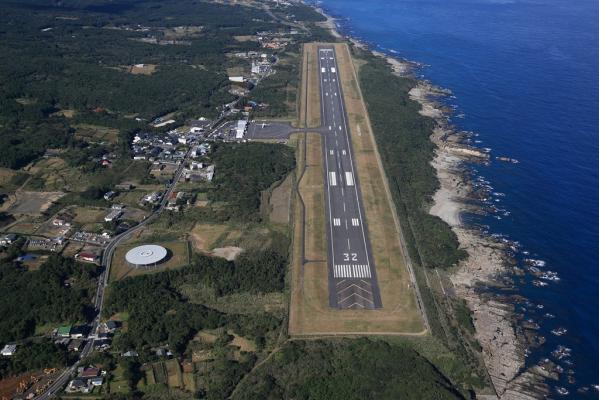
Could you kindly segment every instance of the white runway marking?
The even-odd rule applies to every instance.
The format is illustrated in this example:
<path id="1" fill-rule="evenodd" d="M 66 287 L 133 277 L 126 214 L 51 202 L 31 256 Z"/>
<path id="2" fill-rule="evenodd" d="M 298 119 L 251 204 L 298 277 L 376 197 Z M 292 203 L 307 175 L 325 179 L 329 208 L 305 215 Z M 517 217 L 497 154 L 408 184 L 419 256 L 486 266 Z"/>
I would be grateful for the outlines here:
<path id="1" fill-rule="evenodd" d="M 353 175 L 351 172 L 345 172 L 346 182 L 347 186 L 354 186 L 354 182 Z"/>
<path id="2" fill-rule="evenodd" d="M 352 226 L 358 226 L 360 225 L 359 220 L 358 218 L 352 218 Z"/>
<path id="3" fill-rule="evenodd" d="M 340 218 L 334 218 L 333 220 L 334 226 L 340 226 L 341 224 Z"/>
<path id="4" fill-rule="evenodd" d="M 330 155 L 334 155 L 334 151 L 332 150 L 330 150 Z"/>
<path id="5" fill-rule="evenodd" d="M 330 184 L 331 186 L 335 186 L 337 185 L 336 174 L 335 172 L 330 172 Z"/>
<path id="6" fill-rule="evenodd" d="M 339 264 L 334 266 L 334 278 L 370 278 L 371 274 L 369 266 L 364 264 Z"/>
<path id="7" fill-rule="evenodd" d="M 346 155 L 346 150 L 342 150 L 342 155 Z"/>

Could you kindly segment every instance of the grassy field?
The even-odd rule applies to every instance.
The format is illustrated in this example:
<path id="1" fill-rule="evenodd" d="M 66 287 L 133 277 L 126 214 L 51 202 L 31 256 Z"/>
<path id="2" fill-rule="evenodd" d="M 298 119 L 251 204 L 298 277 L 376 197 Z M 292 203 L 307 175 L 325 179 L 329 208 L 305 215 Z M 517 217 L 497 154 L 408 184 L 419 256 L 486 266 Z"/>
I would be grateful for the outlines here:
<path id="1" fill-rule="evenodd" d="M 89 185 L 89 181 L 85 178 L 85 174 L 80 170 L 73 167 L 69 167 L 63 159 L 55 157 L 45 159 L 41 159 L 34 164 L 28 171 L 36 178 L 32 180 L 25 187 L 34 190 L 39 190 L 40 183 L 43 190 L 59 190 L 82 191 Z"/>
<path id="2" fill-rule="evenodd" d="M 376 310 L 339 310 L 328 308 L 328 282 L 324 228 L 324 191 L 320 141 L 316 140 L 317 136 L 307 135 L 306 150 L 306 171 L 299 184 L 299 190 L 306 207 L 305 229 L 301 228 L 301 210 L 296 206 L 295 218 L 291 301 L 289 331 L 292 336 L 346 334 L 420 335 L 426 332 L 418 309 L 401 248 L 397 225 L 388 222 L 394 220 L 390 198 L 382 194 L 386 193 L 384 173 L 377 160 L 376 148 L 367 119 L 366 111 L 359 92 L 351 58 L 345 44 L 336 45 L 340 77 L 345 99 L 361 188 L 381 293 L 383 308 Z M 302 263 L 302 235 L 305 239 L 305 258 L 314 262 Z M 298 160 L 303 160 L 301 142 L 298 147 Z M 318 72 L 312 68 L 306 78 L 310 82 L 310 75 Z M 302 161 L 298 161 L 298 171 L 303 169 Z"/>
<path id="3" fill-rule="evenodd" d="M 290 198 L 293 186 L 293 174 L 289 174 L 282 182 L 275 183 L 274 187 L 263 193 L 262 206 L 265 209 L 263 213 L 266 220 L 276 224 L 289 224 L 290 202 Z"/>
<path id="4" fill-rule="evenodd" d="M 165 247 L 169 252 L 170 257 L 167 261 L 162 263 L 151 269 L 139 269 L 131 267 L 125 260 L 125 256 L 126 252 L 143 243 L 128 243 L 120 246 L 115 250 L 110 271 L 110 281 L 122 280 L 126 277 L 158 272 L 170 269 L 178 268 L 189 264 L 189 246 L 187 241 L 174 241 L 170 242 L 164 242 L 152 243 Z"/>
<path id="5" fill-rule="evenodd" d="M 97 125 L 83 124 L 74 125 L 76 129 L 75 136 L 76 138 L 95 143 L 105 142 L 114 144 L 118 141 L 119 133 L 120 132 L 116 129 Z"/>
<path id="6" fill-rule="evenodd" d="M 72 209 L 74 216 L 73 222 L 78 223 L 76 224 L 84 225 L 103 222 L 103 218 L 107 215 L 109 211 L 105 208 L 93 207 L 76 207 Z"/>
<path id="7" fill-rule="evenodd" d="M 306 127 L 319 127 L 321 123 L 320 108 L 320 101 L 318 71 L 318 57 L 317 44 L 314 43 L 304 44 L 303 59 L 303 68 L 301 89 L 302 107 L 300 110 L 300 117 L 303 121 Z"/>

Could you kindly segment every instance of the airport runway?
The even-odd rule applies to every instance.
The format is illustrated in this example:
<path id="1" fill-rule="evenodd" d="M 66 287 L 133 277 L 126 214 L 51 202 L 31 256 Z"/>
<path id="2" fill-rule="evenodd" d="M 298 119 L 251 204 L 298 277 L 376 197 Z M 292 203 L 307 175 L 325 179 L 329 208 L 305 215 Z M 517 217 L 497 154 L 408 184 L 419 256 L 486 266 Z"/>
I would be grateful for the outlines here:
<path id="1" fill-rule="evenodd" d="M 374 262 L 362 201 L 358 177 L 356 172 L 344 101 L 340 83 L 338 78 L 339 74 L 334 46 L 322 46 L 318 49 L 321 104 L 321 111 L 323 147 L 326 217 L 328 249 L 329 302 L 331 307 L 343 309 L 374 309 L 382 307 Z"/>

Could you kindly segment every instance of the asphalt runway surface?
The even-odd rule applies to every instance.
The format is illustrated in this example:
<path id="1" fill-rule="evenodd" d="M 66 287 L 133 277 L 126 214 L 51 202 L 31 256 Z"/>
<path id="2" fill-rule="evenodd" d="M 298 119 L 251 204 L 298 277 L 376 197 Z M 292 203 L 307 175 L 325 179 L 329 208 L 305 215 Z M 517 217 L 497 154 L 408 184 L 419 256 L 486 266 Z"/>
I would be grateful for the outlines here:
<path id="1" fill-rule="evenodd" d="M 339 73 L 335 51 L 332 46 L 322 46 L 318 48 L 321 109 L 323 148 L 323 158 L 325 162 L 325 200 L 328 248 L 329 302 L 331 307 L 346 309 L 374 309 L 382 307 L 381 299 L 367 226 L 354 159 L 342 90 L 338 77 Z"/>
<path id="2" fill-rule="evenodd" d="M 329 304 L 331 308 L 348 309 L 374 309 L 382 307 L 381 299 L 362 201 L 359 182 L 355 166 L 344 101 L 340 83 L 335 51 L 332 46 L 319 46 L 318 51 L 322 127 L 296 129 L 286 122 L 256 120 L 249 124 L 246 139 L 286 139 L 293 132 L 319 132 L 323 139 L 323 149 L 325 193 L 325 215 L 328 244 L 328 270 Z"/>

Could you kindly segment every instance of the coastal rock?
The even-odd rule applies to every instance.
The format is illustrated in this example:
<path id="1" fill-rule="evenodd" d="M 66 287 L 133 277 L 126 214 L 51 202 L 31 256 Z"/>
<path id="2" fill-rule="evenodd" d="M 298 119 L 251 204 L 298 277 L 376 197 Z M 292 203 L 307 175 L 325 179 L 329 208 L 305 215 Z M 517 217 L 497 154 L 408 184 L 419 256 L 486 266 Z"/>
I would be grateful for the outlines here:
<path id="1" fill-rule="evenodd" d="M 466 134 L 458 134 L 450 127 L 444 109 L 434 99 L 447 93 L 427 82 L 421 82 L 410 91 L 411 98 L 422 105 L 421 114 L 435 119 L 437 126 L 430 138 L 437 148 L 432 165 L 435 169 L 441 186 L 434 196 L 430 213 L 441 218 L 450 225 L 457 236 L 461 247 L 468 253 L 468 258 L 460 263 L 450 278 L 457 296 L 465 300 L 471 310 L 476 332 L 475 336 L 481 345 L 483 358 L 496 395 L 478 397 L 490 399 L 528 400 L 542 398 L 548 393 L 543 376 L 525 368 L 525 337 L 519 337 L 516 329 L 514 303 L 488 292 L 489 287 L 501 288 L 511 284 L 511 278 L 506 276 L 510 269 L 508 261 L 510 252 L 509 243 L 487 236 L 476 230 L 461 226 L 460 212 L 474 208 L 470 200 L 474 198 L 474 190 L 463 170 L 462 162 L 486 161 L 490 158 L 488 152 L 463 144 Z"/>

